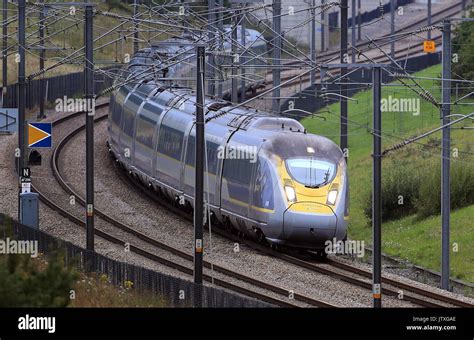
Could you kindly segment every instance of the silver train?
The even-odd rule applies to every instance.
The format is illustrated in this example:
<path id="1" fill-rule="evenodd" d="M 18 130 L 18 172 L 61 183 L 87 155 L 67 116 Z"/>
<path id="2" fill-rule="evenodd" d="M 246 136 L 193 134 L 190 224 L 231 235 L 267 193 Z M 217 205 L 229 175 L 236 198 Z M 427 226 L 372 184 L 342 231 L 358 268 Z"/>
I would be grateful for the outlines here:
<path id="1" fill-rule="evenodd" d="M 205 187 L 212 218 L 220 223 L 274 245 L 317 250 L 321 253 L 327 240 L 344 239 L 347 234 L 348 204 L 348 181 L 345 160 L 339 147 L 327 138 L 307 133 L 298 121 L 273 115 L 245 107 L 234 108 L 231 102 L 205 98 L 205 117 L 219 116 L 206 122 L 206 168 Z M 172 88 L 149 76 L 138 76 L 151 68 L 150 64 L 156 65 L 156 69 L 164 69 L 162 50 L 158 47 L 141 50 L 122 71 L 122 75 L 138 79 L 122 86 L 111 96 L 108 126 L 108 146 L 115 159 L 132 175 L 160 194 L 183 206 L 183 210 L 192 209 L 194 190 L 195 140 L 195 94 L 192 89 L 176 85 Z M 168 70 L 158 76 L 166 79 Z"/>

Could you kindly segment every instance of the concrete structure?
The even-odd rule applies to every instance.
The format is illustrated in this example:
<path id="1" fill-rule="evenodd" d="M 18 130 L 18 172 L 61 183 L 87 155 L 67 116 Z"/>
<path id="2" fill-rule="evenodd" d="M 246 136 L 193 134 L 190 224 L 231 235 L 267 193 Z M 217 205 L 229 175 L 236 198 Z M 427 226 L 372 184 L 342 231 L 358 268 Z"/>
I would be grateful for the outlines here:
<path id="1" fill-rule="evenodd" d="M 310 28 L 311 30 L 310 13 L 309 8 L 312 1 L 310 0 L 302 0 L 298 1 L 292 0 L 282 0 L 282 29 L 285 33 L 285 37 L 298 41 L 298 44 L 308 46 L 308 42 L 310 41 Z M 316 44 L 317 50 L 321 51 L 321 17 L 318 13 L 321 11 L 316 11 L 316 29 L 317 33 Z M 379 0 L 363 0 L 361 4 L 361 11 L 363 12 L 373 10 L 379 6 Z M 259 18 L 271 20 L 272 14 L 270 7 L 266 11 L 262 10 L 255 13 Z M 340 11 L 338 7 L 334 7 L 326 12 L 327 14 Z M 329 30 L 325 30 L 327 43 L 329 40 Z M 272 5 L 272 0 L 264 0 L 266 5 Z M 316 0 L 316 6 L 321 6 L 321 0 Z M 294 15 L 288 15 L 290 11 L 294 11 Z M 351 11 L 349 8 L 349 19 L 351 16 Z M 304 23 L 301 27 L 293 28 Z M 325 3 L 329 3 L 331 1 L 326 0 Z M 351 5 L 351 1 L 349 1 L 349 6 Z M 384 0 L 383 3 L 389 2 Z"/>

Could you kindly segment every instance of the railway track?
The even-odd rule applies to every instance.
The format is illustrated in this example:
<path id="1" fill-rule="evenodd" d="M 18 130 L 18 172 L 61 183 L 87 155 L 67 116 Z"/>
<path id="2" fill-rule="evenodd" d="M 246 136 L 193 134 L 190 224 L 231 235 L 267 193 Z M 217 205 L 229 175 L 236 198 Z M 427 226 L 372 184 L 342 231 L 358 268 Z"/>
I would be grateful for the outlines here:
<path id="1" fill-rule="evenodd" d="M 373 288 L 368 278 L 372 277 L 370 272 L 329 258 L 326 263 L 311 263 L 311 253 L 306 253 L 306 259 L 286 253 L 275 251 L 265 246 L 241 237 L 223 229 L 215 228 L 215 232 L 226 238 L 243 243 L 269 256 L 278 258 L 292 264 L 339 280 L 369 290 Z M 401 289 L 403 292 L 403 300 L 424 307 L 444 307 L 448 306 L 465 307 L 474 307 L 472 304 L 398 281 L 384 277 L 382 282 L 386 285 L 383 289 L 382 293 L 389 296 L 399 296 Z M 221 274 L 285 297 L 284 299 L 276 299 L 222 280 L 205 275 L 204 279 L 217 285 L 257 299 L 283 307 L 294 307 L 295 305 L 287 300 L 290 291 L 244 275 L 230 270 L 220 266 L 212 265 L 212 269 Z M 192 262 L 193 257 L 189 254 L 156 240 L 117 220 L 100 210 L 96 209 L 96 216 L 117 228 L 155 247 L 171 253 L 187 261 Z M 85 129 L 85 125 L 81 125 L 65 136 L 57 145 L 50 160 L 50 165 L 56 180 L 65 192 L 76 197 L 76 201 L 84 206 L 84 199 L 68 185 L 62 176 L 58 165 L 61 153 L 66 144 L 75 136 Z M 135 189 L 137 188 L 166 209 L 175 213 L 178 217 L 183 218 L 183 214 L 181 209 L 158 197 L 146 187 L 134 180 L 119 170 L 119 176 L 126 181 L 130 182 Z M 131 245 L 130 250 L 137 254 L 192 276 L 192 269 L 149 252 L 135 245 Z M 40 194 L 40 199 L 51 208 L 74 223 L 85 228 L 85 221 L 58 205 L 37 187 L 33 186 L 34 190 Z M 294 300 L 313 306 L 322 307 L 335 307 L 334 305 L 299 294 L 294 292 Z M 109 233 L 96 229 L 96 235 L 115 244 L 124 245 L 127 240 L 121 239 Z M 81 113 L 77 113 L 56 120 L 53 124 L 58 125 Z M 96 122 L 103 120 L 108 116 L 104 114 L 96 118 Z M 184 215 L 184 217 L 188 222 L 192 221 L 191 215 Z M 211 263 L 205 261 L 204 266 L 210 270 Z M 105 108 L 108 104 L 101 104 L 97 109 Z"/>
<path id="2" fill-rule="evenodd" d="M 313 263 L 314 259 L 313 255 L 309 251 L 302 255 L 307 259 L 301 257 L 279 251 L 275 251 L 264 245 L 259 244 L 254 241 L 228 231 L 222 228 L 213 228 L 213 232 L 221 236 L 236 242 L 242 243 L 256 250 L 269 256 L 277 258 L 289 263 L 351 284 L 368 290 L 372 290 L 372 285 L 368 278 L 371 278 L 371 272 L 355 267 L 346 264 L 336 260 L 329 259 L 322 263 Z M 462 307 L 474 307 L 474 305 L 468 303 L 454 298 L 449 297 L 399 281 L 383 277 L 383 281 L 386 285 L 381 292 L 385 295 L 399 297 L 402 290 L 403 292 L 403 300 L 424 307 L 445 307 L 449 306 Z M 128 176 L 123 170 L 118 172 L 119 177 L 124 181 L 129 183 L 131 190 L 136 189 L 164 208 L 173 212 L 177 217 L 192 223 L 192 214 L 183 214 L 182 208 L 171 203 L 158 196 L 148 188 L 138 181 Z"/>
<path id="3" fill-rule="evenodd" d="M 328 259 L 323 263 L 316 264 L 310 261 L 314 257 L 308 251 L 305 255 L 309 259 L 302 259 L 301 257 L 273 250 L 266 246 L 257 243 L 253 241 L 220 228 L 213 228 L 213 232 L 219 235 L 244 244 L 269 256 L 278 258 L 292 264 L 318 273 L 323 274 L 354 285 L 364 288 L 368 290 L 372 290 L 372 283 L 366 279 L 372 277 L 371 272 L 355 267 L 346 264 L 336 260 Z M 447 305 L 458 307 L 474 307 L 472 304 L 453 298 L 443 295 L 399 281 L 383 277 L 382 282 L 389 286 L 382 289 L 382 293 L 385 295 L 398 297 L 403 290 L 403 300 L 425 307 L 447 307 Z M 137 181 L 134 180 L 122 172 L 118 175 L 130 182 L 143 193 L 163 207 L 173 212 L 179 217 L 192 223 L 192 215 L 183 215 L 182 210 L 157 196 L 147 188 Z M 326 266 L 332 267 L 332 269 L 324 267 Z"/>
<path id="4" fill-rule="evenodd" d="M 372 284 L 367 279 L 371 277 L 371 272 L 330 259 L 324 264 L 316 264 L 307 259 L 273 250 L 249 240 L 243 240 L 246 244 L 270 256 L 278 258 L 297 266 L 370 290 L 372 289 Z M 289 291 L 284 289 L 219 266 L 204 261 L 205 267 L 248 284 L 285 297 L 277 299 L 205 274 L 204 279 L 217 285 L 254 298 L 282 307 L 295 307 L 296 305 L 288 300 Z M 404 292 L 403 300 L 425 307 L 443 307 L 447 305 L 461 307 L 474 307 L 474 305 L 424 289 L 384 277 L 383 282 L 385 286 L 382 291 L 383 294 L 391 296 L 400 296 L 400 290 Z M 103 211 L 96 209 L 96 216 L 104 221 L 152 246 L 166 251 L 187 261 L 192 262 L 193 257 L 189 254 L 156 240 L 125 224 L 115 219 Z M 58 165 L 61 152 L 65 145 L 75 136 L 85 129 L 85 124 L 78 127 L 64 137 L 54 150 L 50 165 L 57 182 L 65 192 L 76 197 L 80 205 L 85 205 L 84 199 L 64 181 Z M 136 245 L 131 245 L 130 250 L 139 255 L 192 276 L 192 269 L 152 253 Z M 84 228 L 86 223 L 80 218 L 60 206 L 37 188 L 32 188 L 39 193 L 41 201 L 74 223 Z M 178 216 L 182 217 L 182 211 L 175 206 L 157 197 L 145 187 L 135 181 L 134 185 L 144 192 L 152 199 L 169 210 L 174 211 Z M 334 305 L 299 294 L 293 293 L 294 300 L 313 306 L 322 307 L 335 307 Z M 104 231 L 96 229 L 96 235 L 112 243 L 123 245 L 126 241 Z M 459 12 L 460 3 L 451 6 L 435 14 L 434 25 L 441 20 L 440 15 L 450 15 Z M 225 237 L 242 242 L 243 239 L 222 229 L 213 230 Z M 56 120 L 53 125 L 59 125 L 71 118 L 82 114 L 79 112 Z M 328 60 L 337 56 L 339 52 L 335 51 L 321 55 L 322 60 Z M 405 30 L 419 25 L 421 21 L 401 28 Z M 356 46 L 360 49 L 370 44 L 370 42 L 364 42 Z M 374 57 L 375 61 L 387 60 L 385 56 Z M 96 122 L 103 120 L 108 116 L 103 115 L 96 118 Z M 442 36 L 438 35 L 432 40 L 440 40 Z M 102 104 L 96 108 L 101 109 L 108 105 Z M 121 176 L 127 177 L 127 181 L 132 180 L 122 172 Z M 296 82 L 300 83 L 307 78 L 302 78 Z M 405 53 L 401 50 L 397 55 Z M 293 86 L 293 82 L 287 86 Z"/>
<path id="5" fill-rule="evenodd" d="M 299 307 L 299 304 L 295 304 L 292 300 L 314 307 L 336 307 L 335 305 L 293 292 L 291 300 L 289 297 L 290 291 L 231 270 L 205 261 L 204 266 L 217 272 L 247 284 L 272 293 L 282 297 L 276 298 L 229 282 L 206 274 L 203 275 L 204 280 L 233 291 L 280 307 Z M 136 237 L 147 244 L 166 251 L 187 261 L 192 263 L 193 256 L 150 237 L 131 227 L 115 219 L 103 211 L 95 209 L 96 218 L 100 218 L 116 228 Z M 85 129 L 85 124 L 69 132 L 56 146 L 50 159 L 50 165 L 57 182 L 66 193 L 75 196 L 77 202 L 85 207 L 84 199 L 66 183 L 61 174 L 58 164 L 62 150 L 71 139 Z M 192 268 L 152 253 L 139 246 L 130 244 L 130 251 L 151 260 L 189 275 L 193 274 Z M 42 202 L 78 226 L 85 228 L 85 221 L 55 202 L 37 187 L 33 185 L 33 190 L 38 193 Z M 94 234 L 112 243 L 122 246 L 129 241 L 96 228 Z M 52 122 L 56 126 L 82 113 L 75 113 Z M 94 119 L 96 123 L 108 118 L 106 113 Z M 96 111 L 104 108 L 109 104 L 103 104 L 96 107 Z"/>

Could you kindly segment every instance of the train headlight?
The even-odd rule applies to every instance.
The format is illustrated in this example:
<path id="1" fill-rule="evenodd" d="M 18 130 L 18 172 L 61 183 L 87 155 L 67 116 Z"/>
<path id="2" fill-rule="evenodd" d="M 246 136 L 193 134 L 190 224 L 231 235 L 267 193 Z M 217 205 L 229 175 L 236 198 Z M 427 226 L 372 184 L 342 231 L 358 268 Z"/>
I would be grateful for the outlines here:
<path id="1" fill-rule="evenodd" d="M 296 193 L 294 188 L 290 186 L 286 186 L 284 187 L 285 191 L 288 201 L 293 203 L 296 202 Z"/>
<path id="2" fill-rule="evenodd" d="M 337 201 L 338 191 L 336 190 L 331 190 L 328 194 L 327 199 L 327 203 L 332 204 L 330 205 L 335 205 L 336 199 Z"/>

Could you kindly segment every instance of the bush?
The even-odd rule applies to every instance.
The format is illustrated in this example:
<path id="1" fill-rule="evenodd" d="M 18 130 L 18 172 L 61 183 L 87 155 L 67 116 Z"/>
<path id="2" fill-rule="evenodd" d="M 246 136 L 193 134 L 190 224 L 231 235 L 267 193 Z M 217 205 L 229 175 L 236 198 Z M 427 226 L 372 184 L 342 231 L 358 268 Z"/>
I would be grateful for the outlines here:
<path id="1" fill-rule="evenodd" d="M 51 256 L 45 264 L 39 260 L 32 260 L 30 256 L 26 255 L 4 255 L 0 261 L 0 307 L 65 307 L 70 303 L 69 295 L 74 283 L 77 278 L 77 274 L 64 267 L 61 257 L 58 253 Z"/>
<path id="2" fill-rule="evenodd" d="M 453 41 L 453 53 L 459 54 L 459 62 L 453 64 L 453 73 L 456 78 L 471 80 L 474 80 L 474 69 L 471 67 L 474 63 L 474 23 L 470 22 L 463 22 L 455 29 Z M 470 88 L 464 89 L 460 88 L 462 93 L 470 92 Z M 469 17 L 474 18 L 474 12 L 471 10 Z"/>
<path id="3" fill-rule="evenodd" d="M 440 214 L 441 208 L 441 165 L 439 160 L 424 160 L 418 158 L 414 161 L 408 162 L 397 159 L 390 161 L 382 172 L 382 217 L 384 221 L 405 217 L 416 213 L 417 217 L 421 219 Z M 474 204 L 474 166 L 470 163 L 452 162 L 451 171 L 451 209 L 456 210 Z M 370 190 L 366 195 L 364 213 L 370 221 L 372 217 L 372 194 Z M 399 204 L 399 198 L 403 196 L 403 205 Z"/>
<path id="4" fill-rule="evenodd" d="M 415 204 L 418 194 L 418 184 L 420 181 L 420 171 L 412 166 L 407 162 L 396 160 L 391 160 L 388 165 L 383 167 L 382 174 L 382 219 L 387 220 L 396 219 L 413 214 L 415 211 Z M 372 193 L 370 190 L 366 196 L 366 206 L 363 213 L 371 220 L 372 216 Z"/>
<path id="5" fill-rule="evenodd" d="M 433 163 L 433 169 L 437 169 L 427 173 L 419 188 L 420 194 L 418 199 L 415 205 L 419 218 L 425 218 L 434 215 L 440 214 L 441 208 L 441 165 L 439 161 Z M 474 204 L 474 166 L 466 163 L 453 162 L 451 168 L 451 210 L 459 209 Z"/>

